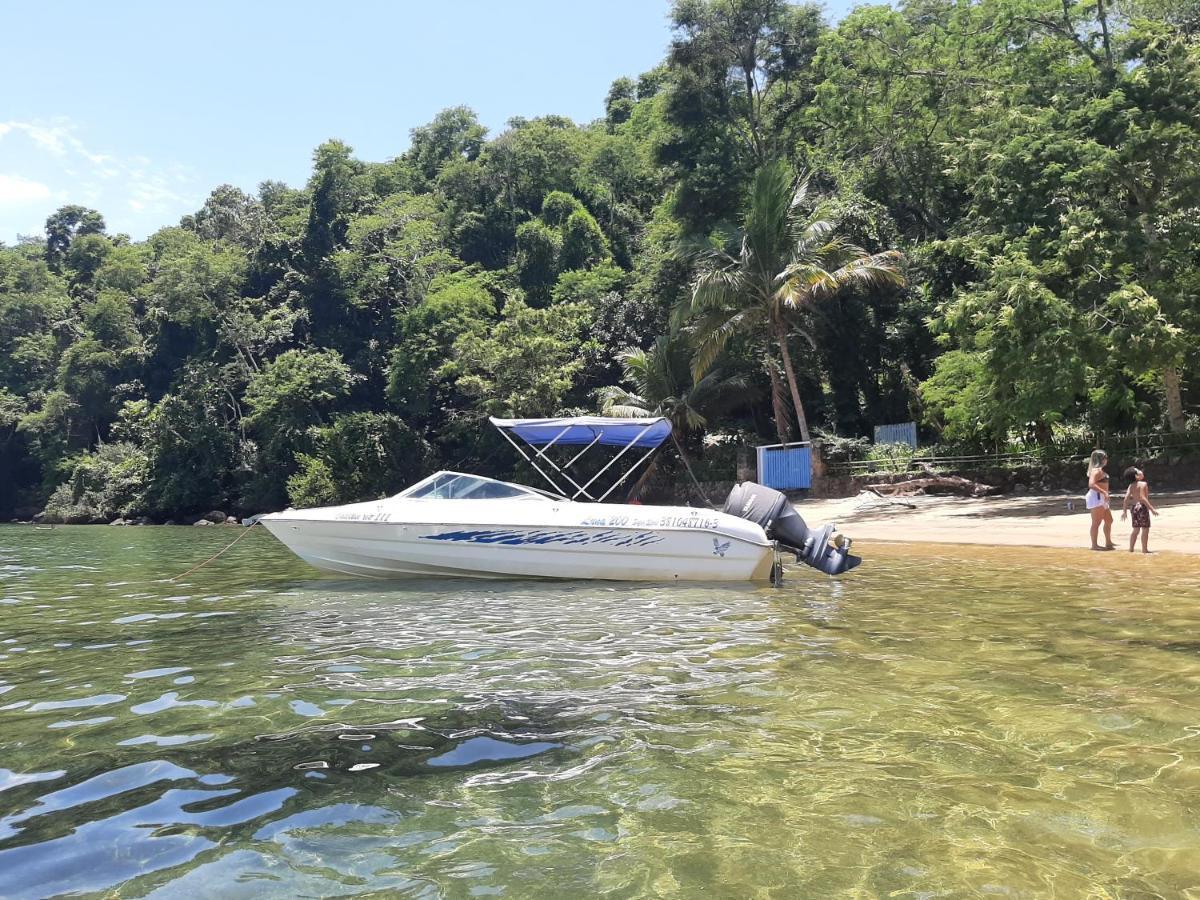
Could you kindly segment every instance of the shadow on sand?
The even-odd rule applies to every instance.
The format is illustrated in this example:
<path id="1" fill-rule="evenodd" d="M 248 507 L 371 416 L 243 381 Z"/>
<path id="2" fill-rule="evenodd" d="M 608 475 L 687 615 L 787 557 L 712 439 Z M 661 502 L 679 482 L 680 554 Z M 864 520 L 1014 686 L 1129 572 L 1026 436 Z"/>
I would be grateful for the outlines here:
<path id="1" fill-rule="evenodd" d="M 938 496 L 907 498 L 903 500 L 914 504 L 913 509 L 897 505 L 874 507 L 855 511 L 849 516 L 843 516 L 843 520 L 902 521 L 912 514 L 931 513 L 973 519 L 1041 519 L 1079 515 L 1086 511 L 1082 494 L 1061 493 L 1057 495 L 996 497 L 977 499 Z M 1160 496 L 1151 496 L 1157 508 L 1164 509 L 1200 501 L 1200 491 L 1183 491 Z M 1119 518 L 1123 491 L 1112 496 L 1113 514 Z"/>

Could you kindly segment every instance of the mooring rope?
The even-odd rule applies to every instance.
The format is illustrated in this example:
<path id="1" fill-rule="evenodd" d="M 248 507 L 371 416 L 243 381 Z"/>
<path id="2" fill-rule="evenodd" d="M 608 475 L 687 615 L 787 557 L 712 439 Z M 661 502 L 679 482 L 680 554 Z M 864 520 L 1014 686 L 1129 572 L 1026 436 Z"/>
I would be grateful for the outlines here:
<path id="1" fill-rule="evenodd" d="M 172 582 L 187 576 L 209 564 L 229 550 L 260 524 L 256 522 L 246 528 L 240 535 L 210 558 L 186 571 L 179 575 L 166 579 Z"/>

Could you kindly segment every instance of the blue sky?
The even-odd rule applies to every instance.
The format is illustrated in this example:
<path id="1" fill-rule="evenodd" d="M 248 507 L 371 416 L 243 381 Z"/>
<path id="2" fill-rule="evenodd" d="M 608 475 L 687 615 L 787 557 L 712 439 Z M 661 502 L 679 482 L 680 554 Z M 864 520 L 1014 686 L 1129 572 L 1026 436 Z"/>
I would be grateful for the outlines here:
<path id="1" fill-rule="evenodd" d="M 251 191 L 265 178 L 301 185 L 308 175 L 312 150 L 327 137 L 344 139 L 362 159 L 383 160 L 404 152 L 411 127 L 426 123 L 442 108 L 463 103 L 474 108 L 494 136 L 510 117 L 557 113 L 583 122 L 602 115 L 604 94 L 615 77 L 638 74 L 661 61 L 669 38 L 667 0 L 457 0 L 447 3 L 383 2 L 319 3 L 302 0 L 219 0 L 190 4 L 125 0 L 119 3 L 9 5 L 0 54 L 0 241 L 13 242 L 18 234 L 39 233 L 48 213 L 68 202 L 100 209 L 112 231 L 140 238 L 198 208 L 212 188 L 227 182 Z"/>

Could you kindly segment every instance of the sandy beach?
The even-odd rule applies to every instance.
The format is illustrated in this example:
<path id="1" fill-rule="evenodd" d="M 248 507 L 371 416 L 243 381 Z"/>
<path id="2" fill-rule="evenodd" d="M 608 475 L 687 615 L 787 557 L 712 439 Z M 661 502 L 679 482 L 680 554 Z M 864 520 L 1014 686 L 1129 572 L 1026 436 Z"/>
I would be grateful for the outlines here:
<path id="1" fill-rule="evenodd" d="M 809 523 L 835 521 L 842 532 L 857 540 L 871 540 L 1071 548 L 1088 549 L 1089 516 L 1080 497 L 1066 494 L 993 497 L 975 499 L 939 496 L 901 498 L 896 503 L 865 494 L 853 498 L 801 501 L 795 505 Z M 1151 495 L 1161 514 L 1151 520 L 1150 550 L 1200 555 L 1200 490 Z M 1127 552 L 1130 529 L 1129 521 L 1121 522 L 1120 497 L 1114 497 L 1113 540 L 1121 552 Z"/>

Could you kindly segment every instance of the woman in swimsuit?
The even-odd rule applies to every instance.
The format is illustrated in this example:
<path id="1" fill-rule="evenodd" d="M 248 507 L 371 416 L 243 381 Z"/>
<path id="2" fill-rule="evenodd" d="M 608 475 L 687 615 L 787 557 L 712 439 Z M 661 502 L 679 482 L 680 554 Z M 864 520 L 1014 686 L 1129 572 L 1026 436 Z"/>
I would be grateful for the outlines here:
<path id="1" fill-rule="evenodd" d="M 1104 468 L 1107 462 L 1107 454 L 1102 450 L 1094 450 L 1090 458 L 1088 472 L 1088 490 L 1085 496 L 1086 506 L 1091 516 L 1090 536 L 1092 550 L 1112 550 L 1116 547 L 1111 538 L 1113 518 L 1109 505 L 1109 477 Z M 1103 525 L 1106 546 L 1099 546 L 1097 539 L 1101 525 Z"/>

